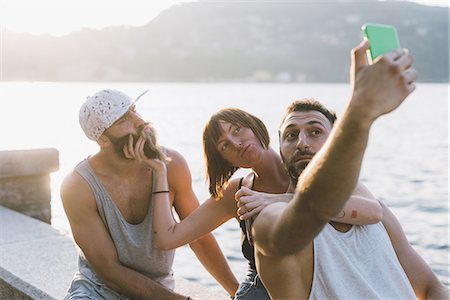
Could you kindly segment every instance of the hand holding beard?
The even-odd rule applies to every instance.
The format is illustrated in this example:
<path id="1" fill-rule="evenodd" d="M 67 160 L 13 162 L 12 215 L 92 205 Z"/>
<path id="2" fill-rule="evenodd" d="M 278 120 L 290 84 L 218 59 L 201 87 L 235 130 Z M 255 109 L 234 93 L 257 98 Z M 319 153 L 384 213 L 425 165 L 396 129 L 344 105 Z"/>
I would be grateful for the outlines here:
<path id="1" fill-rule="evenodd" d="M 122 148 L 125 157 L 129 159 L 136 159 L 138 149 L 141 145 L 136 146 L 141 137 L 145 140 L 142 141 L 144 142 L 143 151 L 146 157 L 150 159 L 156 159 L 160 160 L 165 163 L 167 163 L 171 160 L 164 153 L 161 148 L 158 144 L 156 138 L 156 133 L 153 127 L 148 123 L 147 123 L 139 129 L 139 135 L 133 135 L 131 134 L 125 137 L 121 144 L 123 145 Z"/>

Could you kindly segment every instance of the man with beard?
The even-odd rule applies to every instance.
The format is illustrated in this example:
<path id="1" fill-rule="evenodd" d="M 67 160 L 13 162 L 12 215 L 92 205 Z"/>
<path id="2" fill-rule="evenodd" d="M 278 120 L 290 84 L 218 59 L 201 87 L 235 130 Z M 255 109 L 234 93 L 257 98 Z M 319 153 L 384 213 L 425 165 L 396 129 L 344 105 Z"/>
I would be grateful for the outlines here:
<path id="1" fill-rule="evenodd" d="M 397 219 L 383 204 L 382 222 L 370 225 L 349 225 L 330 221 L 342 208 L 356 185 L 371 125 L 378 117 L 395 109 L 415 89 L 416 71 L 411 68 L 412 58 L 406 50 L 398 50 L 385 55 L 370 66 L 366 66 L 365 55 L 368 45 L 365 41 L 352 51 L 352 79 L 353 94 L 341 118 L 333 125 L 333 114 L 317 102 L 309 101 L 294 102 L 288 109 L 279 130 L 280 150 L 291 179 L 289 190 L 294 196 L 290 203 L 276 203 L 266 207 L 255 219 L 252 232 L 254 237 L 256 262 L 259 274 L 272 299 L 412 299 L 419 298 L 448 299 L 448 291 L 408 242 Z M 236 197 L 239 201 L 248 203 L 249 198 L 266 197 L 260 193 L 244 189 L 237 192 Z"/>
<path id="2" fill-rule="evenodd" d="M 87 99 L 81 108 L 79 118 L 81 126 L 88 138 L 97 142 L 100 148 L 98 152 L 79 163 L 63 182 L 61 188 L 61 196 L 75 241 L 81 249 L 78 261 L 79 269 L 74 278 L 65 299 L 122 299 L 126 298 L 151 299 L 183 299 L 190 298 L 173 292 L 174 284 L 172 268 L 174 251 L 162 251 L 157 249 L 153 242 L 152 220 L 153 212 L 153 196 L 159 193 L 168 193 L 173 206 L 182 220 L 200 205 L 192 190 L 190 173 L 186 161 L 177 151 L 157 145 L 154 128 L 144 121 L 136 111 L 134 103 L 128 95 L 116 90 L 102 90 Z M 190 244 L 191 248 L 208 271 L 214 276 L 230 295 L 234 295 L 238 284 L 213 236 L 210 234 Z M 139 161 L 126 158 L 125 145 L 138 140 L 140 136 L 144 137 L 146 155 L 168 162 L 168 176 L 169 189 L 156 191 L 154 184 L 157 178 L 155 172 Z"/>

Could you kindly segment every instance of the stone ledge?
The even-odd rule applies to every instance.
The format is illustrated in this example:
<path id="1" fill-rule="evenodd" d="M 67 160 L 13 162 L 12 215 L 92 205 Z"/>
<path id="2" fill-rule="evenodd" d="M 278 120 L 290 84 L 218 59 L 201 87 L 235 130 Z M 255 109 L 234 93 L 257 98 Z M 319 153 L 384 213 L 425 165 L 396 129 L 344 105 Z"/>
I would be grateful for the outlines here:
<path id="1" fill-rule="evenodd" d="M 5 151 L 0 151 L 0 178 L 24 177 L 39 174 L 47 174 L 58 170 L 59 166 L 59 154 L 57 150 L 53 148 L 46 149 L 21 150 Z"/>
<path id="2" fill-rule="evenodd" d="M 20 150 L 8 151 L 0 151 L 0 205 L 7 207 L 14 210 L 45 222 L 50 223 L 51 219 L 51 208 L 50 204 L 51 200 L 50 177 L 50 173 L 58 170 L 59 166 L 59 154 L 57 150 L 53 148 L 47 149 Z"/>
<path id="3" fill-rule="evenodd" d="M 63 235 L 49 225 L 45 223 L 16 212 L 4 207 L 0 206 L 0 299 L 63 299 L 77 268 L 77 257 L 78 249 L 69 235 Z M 175 291 L 196 299 L 206 299 L 223 300 L 228 299 L 225 293 L 218 293 L 198 284 L 177 277 Z"/>

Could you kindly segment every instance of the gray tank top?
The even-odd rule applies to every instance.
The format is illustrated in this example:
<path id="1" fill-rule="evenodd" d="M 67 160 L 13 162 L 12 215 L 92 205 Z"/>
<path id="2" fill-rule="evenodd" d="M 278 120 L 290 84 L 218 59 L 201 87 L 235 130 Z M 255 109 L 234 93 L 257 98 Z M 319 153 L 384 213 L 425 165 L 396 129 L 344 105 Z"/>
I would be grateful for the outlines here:
<path id="1" fill-rule="evenodd" d="M 106 228 L 109 232 L 116 248 L 119 260 L 122 264 L 160 283 L 173 291 L 174 283 L 172 268 L 175 250 L 166 251 L 157 249 L 154 245 L 152 223 L 154 201 L 151 199 L 148 212 L 144 220 L 138 224 L 131 224 L 126 221 L 104 187 L 99 180 L 91 168 L 87 159 L 78 164 L 75 169 L 87 182 L 94 193 L 99 214 Z M 91 268 L 82 252 L 79 257 L 79 273 L 80 273 L 96 283 L 102 285 L 102 282 Z M 153 172 L 153 184 L 157 175 Z"/>
<path id="2" fill-rule="evenodd" d="M 388 299 L 416 299 L 413 289 L 399 261 L 383 223 L 379 222 L 378 224 L 359 226 L 354 225 L 348 232 L 342 233 L 334 229 L 329 223 L 314 240 L 314 269 L 312 286 L 309 299 Z"/>

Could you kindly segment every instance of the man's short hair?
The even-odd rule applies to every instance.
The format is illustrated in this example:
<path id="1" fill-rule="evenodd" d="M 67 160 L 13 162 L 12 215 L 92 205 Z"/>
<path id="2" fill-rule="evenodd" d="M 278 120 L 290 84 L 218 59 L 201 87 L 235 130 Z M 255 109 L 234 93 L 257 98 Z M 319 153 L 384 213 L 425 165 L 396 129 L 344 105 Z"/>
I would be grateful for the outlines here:
<path id="1" fill-rule="evenodd" d="M 203 147 L 206 164 L 206 176 L 209 183 L 209 190 L 211 195 L 215 198 L 221 197 L 223 192 L 224 187 L 233 174 L 239 169 L 239 167 L 233 166 L 223 158 L 217 147 L 218 141 L 223 133 L 220 125 L 220 121 L 225 121 L 235 125 L 250 128 L 258 139 L 264 149 L 267 149 L 270 142 L 270 138 L 267 129 L 262 121 L 258 118 L 238 108 L 225 108 L 212 115 L 205 125 L 203 132 Z"/>
<path id="2" fill-rule="evenodd" d="M 283 124 L 287 116 L 291 113 L 296 112 L 313 111 L 317 111 L 321 113 L 330 121 L 331 125 L 333 125 L 337 118 L 336 113 L 333 111 L 328 109 L 322 104 L 318 101 L 312 98 L 306 98 L 299 100 L 297 100 L 290 104 L 287 109 L 280 126 Z"/>

